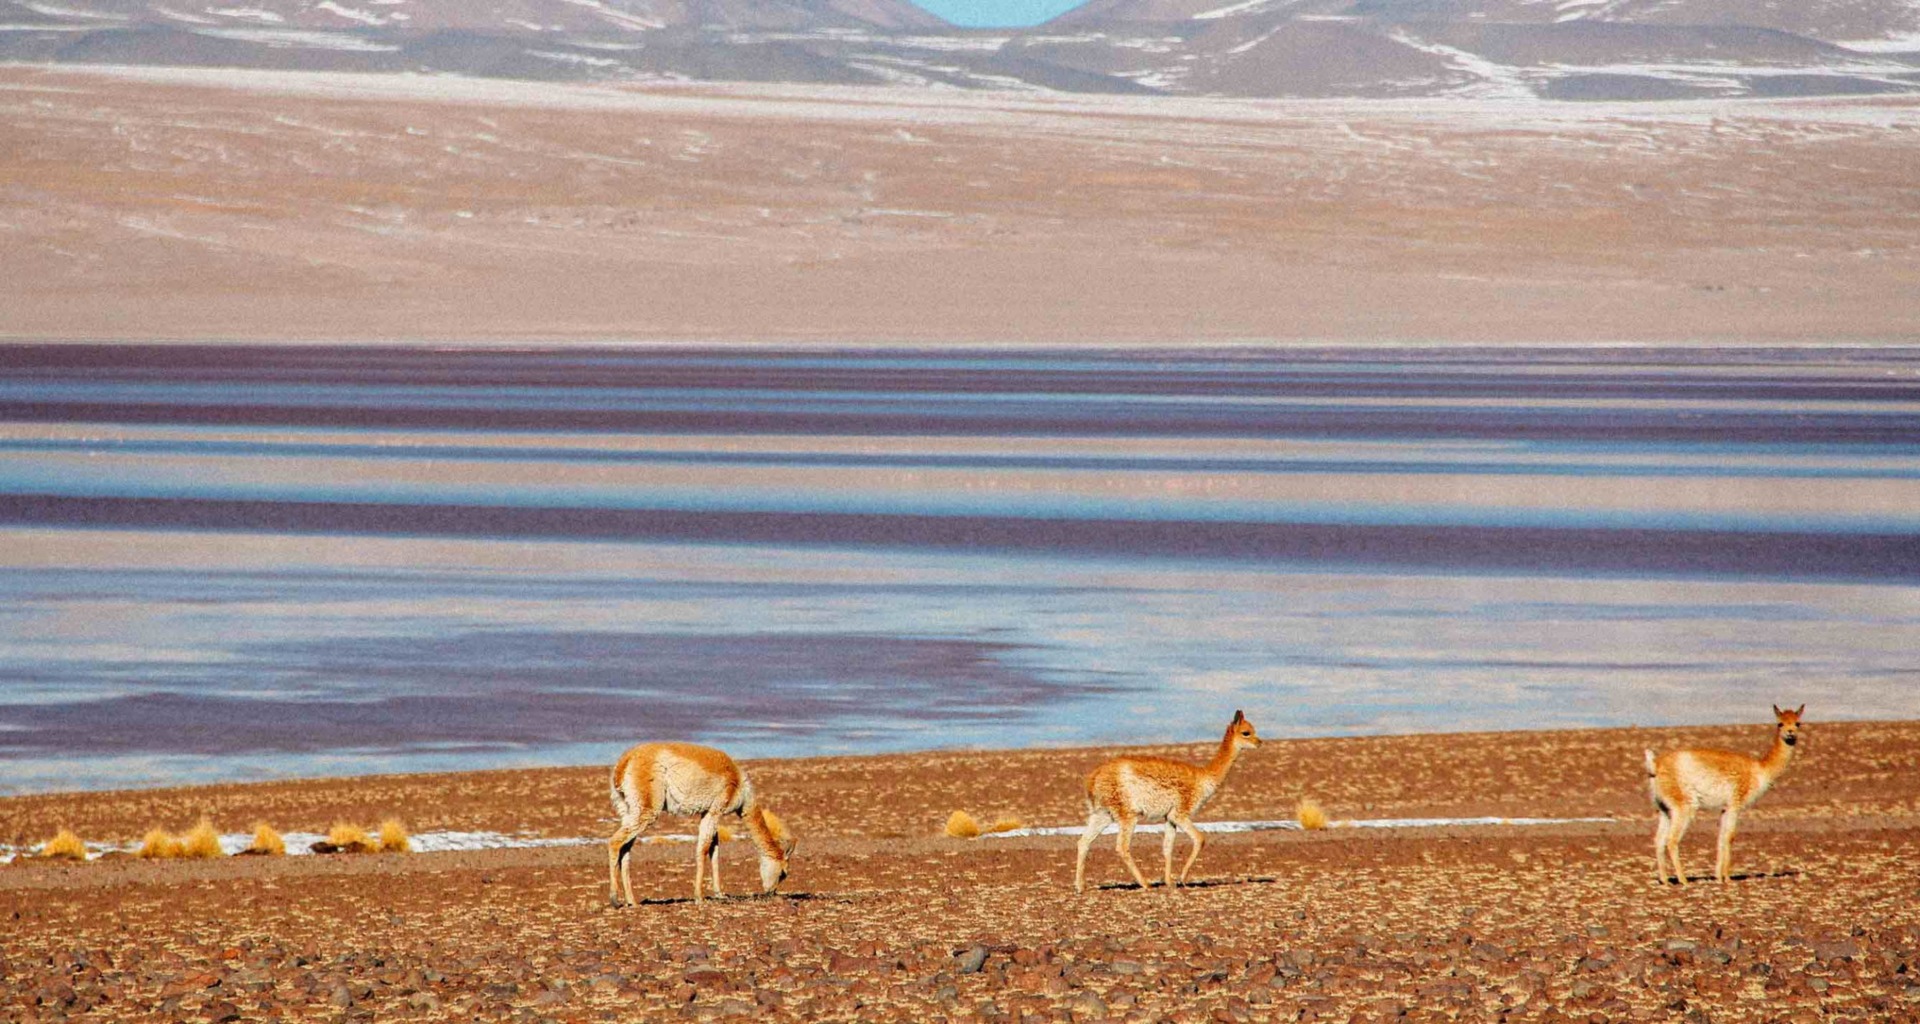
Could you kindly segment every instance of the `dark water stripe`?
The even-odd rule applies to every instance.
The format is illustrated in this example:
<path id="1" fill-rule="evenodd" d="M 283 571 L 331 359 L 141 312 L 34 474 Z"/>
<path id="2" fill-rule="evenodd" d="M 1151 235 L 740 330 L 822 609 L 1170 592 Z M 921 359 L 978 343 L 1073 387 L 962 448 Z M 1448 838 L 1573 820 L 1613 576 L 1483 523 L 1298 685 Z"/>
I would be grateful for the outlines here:
<path id="1" fill-rule="evenodd" d="M 1920 582 L 1920 536 L 1902 533 L 1739 532 L 1699 530 L 1423 526 L 1017 518 L 1013 517 L 898 515 L 284 502 L 9 495 L 0 498 L 0 522 L 19 525 L 585 540 L 593 539 L 1143 556 L 1421 570 L 1598 573 L 1662 577 L 1734 577 Z"/>
<path id="2" fill-rule="evenodd" d="M 92 423 L 523 431 L 904 436 L 1257 437 L 1261 438 L 1519 440 L 1792 444 L 1920 445 L 1920 416 L 1883 413 L 1587 409 L 1558 411 L 1498 409 L 1288 409 L 1190 403 L 1056 408 L 1039 401 L 1021 410 L 992 408 L 885 413 L 773 410 L 741 406 L 704 410 L 520 408 L 475 406 L 467 408 L 229 405 L 0 401 L 0 420 L 43 423 Z"/>
<path id="3" fill-rule="evenodd" d="M 1237 351 L 907 352 L 902 353 L 684 350 L 436 350 L 420 348 L 117 346 L 0 346 L 0 375 L 17 380 L 316 385 L 599 388 L 605 387 L 771 389 L 797 393 L 867 389 L 904 394 L 1082 394 L 1182 396 L 1279 395 L 1341 397 L 1599 397 L 1830 400 L 1920 400 L 1920 375 L 1887 373 L 1887 367 L 1920 363 L 1913 350 L 1789 352 L 1750 351 L 1674 353 L 1596 350 Z M 1819 362 L 1828 372 L 1797 376 L 1796 367 Z M 1836 364 L 1852 372 L 1835 376 Z"/>
<path id="4" fill-rule="evenodd" d="M 1591 374 L 1436 374 L 1422 366 L 1398 375 L 1277 372 L 1251 368 L 1216 375 L 1178 366 L 1136 375 L 1032 369 L 1011 373 L 780 370 L 766 367 L 726 372 L 667 371 L 623 372 L 583 368 L 576 373 L 558 374 L 533 368 L 484 374 L 454 373 L 438 368 L 401 367 L 392 370 L 320 375 L 289 371 L 181 374 L 158 371 L 128 371 L 90 374 L 7 372 L 5 378 L 26 383 L 112 385 L 156 384 L 266 386 L 440 387 L 479 391 L 509 387 L 567 390 L 617 388 L 650 391 L 783 391 L 798 395 L 867 391 L 908 397 L 934 395 L 1107 395 L 1119 397 L 1239 397 L 1565 399 L 1828 401 L 1920 401 L 1920 383 L 1909 378 L 1860 380 L 1665 376 L 1653 378 Z"/>
<path id="5" fill-rule="evenodd" d="M 1630 477 L 1706 479 L 1753 478 L 1860 480 L 1920 480 L 1920 451 L 1913 466 L 1677 463 L 1578 460 L 1578 454 L 1549 460 L 1499 462 L 1436 459 L 1260 458 L 1156 456 L 1071 456 L 904 453 L 826 453 L 786 450 L 759 452 L 590 449 L 567 447 L 413 444 L 403 445 L 174 440 L 0 440 L 0 452 L 263 458 L 313 457 L 387 461 L 402 460 L 466 461 L 492 463 L 583 463 L 893 469 L 943 469 L 1177 473 L 1403 475 Z M 1882 449 L 1850 453 L 1884 455 Z"/>

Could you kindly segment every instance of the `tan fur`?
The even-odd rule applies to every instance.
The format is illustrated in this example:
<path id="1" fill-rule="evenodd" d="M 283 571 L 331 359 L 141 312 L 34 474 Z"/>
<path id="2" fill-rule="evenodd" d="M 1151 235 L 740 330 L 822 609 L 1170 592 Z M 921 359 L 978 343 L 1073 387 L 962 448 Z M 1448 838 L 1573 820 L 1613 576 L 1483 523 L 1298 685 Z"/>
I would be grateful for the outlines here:
<path id="1" fill-rule="evenodd" d="M 614 766 L 609 790 L 620 823 L 608 842 L 611 905 L 633 904 L 629 854 L 632 846 L 660 813 L 700 816 L 695 845 L 694 901 L 702 901 L 709 884 L 715 896 L 723 895 L 719 875 L 719 819 L 725 814 L 739 817 L 761 853 L 763 890 L 770 892 L 784 876 L 795 841 L 777 817 L 756 803 L 750 781 L 729 756 L 714 748 L 682 743 L 640 744 L 626 751 Z"/>
<path id="2" fill-rule="evenodd" d="M 1169 887 L 1176 884 L 1171 868 L 1177 828 L 1193 845 L 1178 879 L 1184 884 L 1205 843 L 1191 818 L 1217 791 L 1243 746 L 1259 746 L 1260 740 L 1252 724 L 1237 710 L 1212 760 L 1204 766 L 1155 757 L 1118 757 L 1099 766 L 1086 779 L 1088 814 L 1087 829 L 1078 843 L 1074 885 L 1076 891 L 1085 891 L 1085 863 L 1092 844 L 1108 823 L 1118 822 L 1117 851 L 1136 882 L 1143 888 L 1149 886 L 1130 853 L 1132 834 L 1138 823 L 1168 822 L 1163 837 L 1163 882 Z"/>
<path id="3" fill-rule="evenodd" d="M 1680 842 L 1698 810 L 1721 810 L 1715 876 L 1722 883 L 1730 880 L 1731 848 L 1739 813 L 1763 795 L 1791 763 L 1805 705 L 1790 712 L 1774 707 L 1776 722 L 1773 744 L 1763 758 L 1717 749 L 1693 748 L 1670 751 L 1657 757 L 1649 749 L 1645 754 L 1649 793 L 1659 813 L 1655 835 L 1656 881 L 1665 884 L 1669 860 L 1677 883 L 1687 884 L 1679 853 Z"/>

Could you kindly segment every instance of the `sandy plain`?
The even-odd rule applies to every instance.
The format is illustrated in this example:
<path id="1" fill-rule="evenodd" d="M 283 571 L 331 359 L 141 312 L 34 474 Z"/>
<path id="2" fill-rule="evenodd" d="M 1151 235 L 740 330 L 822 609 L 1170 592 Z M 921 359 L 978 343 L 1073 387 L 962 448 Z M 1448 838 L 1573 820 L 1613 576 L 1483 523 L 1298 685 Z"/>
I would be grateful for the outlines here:
<path id="1" fill-rule="evenodd" d="M 1641 748 L 1701 742 L 1757 751 L 1765 726 L 1270 741 L 1244 759 L 1203 819 L 1284 818 L 1305 793 L 1343 819 L 1395 816 L 1599 816 L 1610 820 L 1557 825 L 1261 833 L 1214 837 L 1186 889 L 1133 889 L 1105 841 L 1095 852 L 1087 895 L 1071 892 L 1071 838 L 955 840 L 938 834 L 952 808 L 1060 825 L 1078 819 L 1077 777 L 1111 750 L 955 752 L 751 763 L 757 786 L 803 838 L 782 893 L 691 904 L 685 845 L 640 846 L 634 909 L 607 909 L 601 846 L 433 854 L 28 865 L 0 869 L 0 1015 L 13 1020 L 599 1020 L 753 1018 L 776 1020 L 1466 1020 L 1909 1021 L 1920 1019 L 1919 722 L 1818 724 L 1794 770 L 1744 820 L 1731 885 L 1707 883 L 1712 822 L 1698 824 L 1687 848 L 1694 886 L 1655 886 L 1639 764 Z M 20 841 L 63 822 L 96 839 L 131 839 L 156 823 L 179 828 L 202 812 L 230 831 L 264 818 L 290 830 L 400 813 L 417 829 L 459 828 L 583 837 L 609 828 L 603 768 L 590 767 L 33 796 L 0 800 L 0 835 Z M 748 847 L 726 847 L 726 873 L 737 887 L 752 875 Z M 1157 843 L 1143 836 L 1144 866 L 1158 865 Z M 1202 744 L 1154 752 L 1198 757 Z"/>
<path id="2" fill-rule="evenodd" d="M 1901 98 L 1606 105 L 1529 102 L 1214 101 L 769 86 L 578 86 L 408 76 L 9 66 L 0 72 L 0 337 L 523 341 L 536 339 L 1036 343 L 1291 341 L 1393 342 L 1870 343 L 1920 338 L 1920 101 Z"/>

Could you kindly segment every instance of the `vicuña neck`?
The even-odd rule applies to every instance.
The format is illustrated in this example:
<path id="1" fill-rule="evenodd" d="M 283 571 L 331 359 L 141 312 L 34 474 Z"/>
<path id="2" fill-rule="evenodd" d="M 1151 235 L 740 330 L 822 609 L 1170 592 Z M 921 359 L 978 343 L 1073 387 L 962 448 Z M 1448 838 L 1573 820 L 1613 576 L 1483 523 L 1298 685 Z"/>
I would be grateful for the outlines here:
<path id="1" fill-rule="evenodd" d="M 1217 779 L 1222 778 L 1231 767 L 1238 755 L 1239 749 L 1235 743 L 1231 728 L 1223 738 L 1215 754 L 1205 769 L 1207 774 Z"/>
<path id="2" fill-rule="evenodd" d="M 778 843 L 766 819 L 764 811 L 757 805 L 750 808 L 743 816 L 745 823 L 756 846 L 763 854 L 774 855 L 778 850 Z"/>
<path id="3" fill-rule="evenodd" d="M 1765 757 L 1760 762 L 1760 767 L 1769 779 L 1776 777 L 1786 769 L 1794 754 L 1794 747 L 1786 743 L 1781 736 L 1776 735 L 1772 745 Z"/>

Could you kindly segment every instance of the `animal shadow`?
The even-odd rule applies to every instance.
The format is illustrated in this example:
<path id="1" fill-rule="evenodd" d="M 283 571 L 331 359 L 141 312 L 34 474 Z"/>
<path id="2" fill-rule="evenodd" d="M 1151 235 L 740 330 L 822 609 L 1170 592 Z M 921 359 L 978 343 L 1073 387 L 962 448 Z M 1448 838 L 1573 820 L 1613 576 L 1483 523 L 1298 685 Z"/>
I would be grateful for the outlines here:
<path id="1" fill-rule="evenodd" d="M 1269 876 L 1251 876 L 1240 878 L 1229 878 L 1192 880 L 1172 887 L 1178 889 L 1201 889 L 1248 885 L 1269 885 L 1278 883 L 1277 877 Z M 1141 891 L 1141 887 L 1136 883 L 1128 882 L 1113 882 L 1096 885 L 1096 889 L 1107 891 Z M 1168 887 L 1160 884 L 1153 884 L 1148 889 L 1161 890 Z"/>
<path id="2" fill-rule="evenodd" d="M 1802 874 L 1799 870 L 1789 868 L 1771 872 L 1738 872 L 1730 874 L 1729 881 L 1734 882 L 1798 877 Z M 1690 874 L 1686 875 L 1688 883 L 1711 883 L 1716 881 L 1715 876 L 1708 874 Z M 1670 886 L 1677 884 L 1668 879 L 1663 879 L 1661 884 Z"/>
<path id="3" fill-rule="evenodd" d="M 725 903 L 780 902 L 822 902 L 848 904 L 858 902 L 860 897 L 850 894 L 801 891 L 789 892 L 781 891 L 773 893 L 731 894 L 707 897 L 707 902 Z M 636 906 L 663 906 L 692 905 L 696 902 L 690 897 L 651 897 L 638 899 Z"/>

